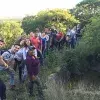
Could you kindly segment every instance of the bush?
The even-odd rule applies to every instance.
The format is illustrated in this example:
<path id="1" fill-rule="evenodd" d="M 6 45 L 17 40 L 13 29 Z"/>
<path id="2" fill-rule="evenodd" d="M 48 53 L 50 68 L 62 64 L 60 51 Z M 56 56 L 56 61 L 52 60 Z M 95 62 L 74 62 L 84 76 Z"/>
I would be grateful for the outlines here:
<path id="1" fill-rule="evenodd" d="M 17 21 L 2 21 L 4 22 L 0 23 L 0 37 L 1 37 L 5 40 L 6 44 L 7 49 L 8 48 L 11 47 L 11 46 L 21 34 L 23 31 L 21 28 L 21 23 Z"/>
<path id="2" fill-rule="evenodd" d="M 80 42 L 78 46 L 77 45 L 75 49 L 71 50 L 70 49 L 65 51 L 64 54 L 62 61 L 62 62 L 64 65 L 65 66 L 61 67 L 61 72 L 62 70 L 65 71 L 65 69 L 69 71 L 71 72 L 69 73 L 79 74 L 80 72 L 82 73 L 92 69 L 92 67 L 98 66 L 97 65 L 99 62 L 100 64 L 100 55 L 99 57 L 100 53 L 100 28 L 99 30 L 100 26 L 100 16 L 98 15 L 94 17 L 93 17 L 90 19 L 91 23 L 87 24 L 85 28 L 84 27 L 84 31 L 82 39 L 81 38 Z M 63 73 L 62 74 L 63 76 Z"/>

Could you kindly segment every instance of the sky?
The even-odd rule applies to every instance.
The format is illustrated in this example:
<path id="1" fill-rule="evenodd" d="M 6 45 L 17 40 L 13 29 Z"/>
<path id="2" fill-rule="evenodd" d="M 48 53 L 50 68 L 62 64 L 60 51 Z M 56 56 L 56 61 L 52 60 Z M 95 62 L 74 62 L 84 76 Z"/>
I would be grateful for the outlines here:
<path id="1" fill-rule="evenodd" d="M 81 1 L 83 0 L 0 0 L 0 18 L 8 18 L 6 17 L 13 18 L 18 18 L 23 17 L 27 15 L 33 15 L 42 10 L 56 8 L 67 8 L 67 9 L 75 7 L 75 5 Z"/>

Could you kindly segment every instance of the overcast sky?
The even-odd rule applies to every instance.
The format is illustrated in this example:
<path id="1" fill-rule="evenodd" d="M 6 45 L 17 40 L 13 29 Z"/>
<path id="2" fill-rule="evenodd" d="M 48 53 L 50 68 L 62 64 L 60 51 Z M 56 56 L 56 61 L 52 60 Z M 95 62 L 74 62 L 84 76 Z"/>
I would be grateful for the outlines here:
<path id="1" fill-rule="evenodd" d="M 75 5 L 81 1 L 83 0 L 0 0 L 0 18 L 5 17 L 12 17 L 10 18 L 15 17 L 24 17 L 25 15 L 29 15 L 36 14 L 38 11 L 43 10 L 49 8 L 49 9 L 52 8 L 69 8 L 67 9 L 75 7 Z"/>

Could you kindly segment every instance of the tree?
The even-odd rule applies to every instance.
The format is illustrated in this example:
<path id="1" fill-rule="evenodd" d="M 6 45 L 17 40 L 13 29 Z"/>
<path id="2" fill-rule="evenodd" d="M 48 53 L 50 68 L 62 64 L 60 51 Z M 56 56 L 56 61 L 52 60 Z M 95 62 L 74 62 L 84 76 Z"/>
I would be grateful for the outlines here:
<path id="1" fill-rule="evenodd" d="M 63 55 L 65 55 L 62 58 L 62 63 L 65 64 L 65 65 L 61 67 L 62 74 L 64 77 L 64 72 L 70 71 L 68 72 L 80 75 L 81 72 L 84 73 L 93 69 L 93 66 L 95 69 L 98 65 L 99 63 L 100 65 L 100 15 L 96 15 L 90 18 L 90 23 L 87 24 L 85 28 L 84 26 L 84 31 L 83 36 L 79 43 L 76 47 L 75 49 L 70 50 L 66 50 Z M 98 67 L 97 70 L 99 70 Z"/>
<path id="2" fill-rule="evenodd" d="M 17 36 L 18 38 L 21 34 L 23 30 L 21 28 L 21 23 L 16 21 L 2 21 L 4 22 L 0 23 L 0 35 L 5 41 L 7 45 L 7 47 L 10 47 L 14 42 L 15 40 L 16 42 Z"/>
<path id="3" fill-rule="evenodd" d="M 71 13 L 67 10 L 63 9 L 55 9 L 51 10 L 47 10 L 41 11 L 36 15 L 34 16 L 25 16 L 27 17 L 23 18 L 22 23 L 22 27 L 26 33 L 29 33 L 31 31 L 36 31 L 34 30 L 38 27 L 42 30 L 45 28 L 43 27 L 48 27 L 55 26 L 55 27 L 60 29 L 61 31 L 65 32 L 66 28 L 66 27 L 71 26 L 75 25 L 74 24 L 79 22 L 80 21 L 76 20 L 74 16 L 70 14 Z"/>
<path id="4" fill-rule="evenodd" d="M 83 0 L 83 1 L 76 5 L 77 6 L 73 9 L 71 9 L 72 15 L 73 13 L 76 17 L 77 18 L 79 19 L 82 24 L 82 26 L 85 26 L 88 22 L 89 24 L 89 19 L 95 15 L 100 13 L 100 0 Z"/>

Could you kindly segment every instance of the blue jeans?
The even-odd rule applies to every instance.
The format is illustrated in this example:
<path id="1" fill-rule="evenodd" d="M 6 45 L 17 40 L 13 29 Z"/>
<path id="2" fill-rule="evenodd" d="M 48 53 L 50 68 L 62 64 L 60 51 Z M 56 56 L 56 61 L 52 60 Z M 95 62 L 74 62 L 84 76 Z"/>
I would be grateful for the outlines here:
<path id="1" fill-rule="evenodd" d="M 0 71 L 6 71 L 10 76 L 10 85 L 15 85 L 14 78 L 15 73 L 13 69 L 9 68 L 5 68 L 4 66 L 0 66 Z"/>

